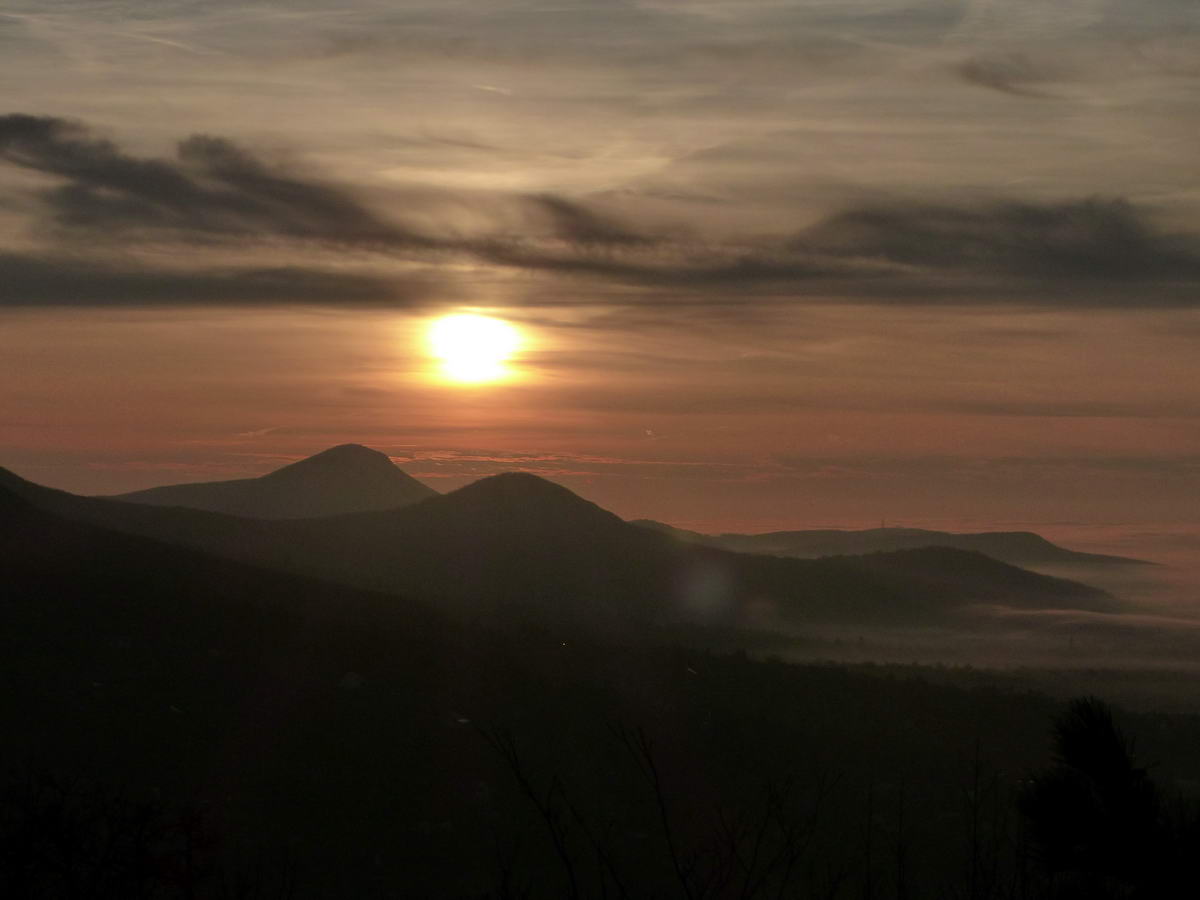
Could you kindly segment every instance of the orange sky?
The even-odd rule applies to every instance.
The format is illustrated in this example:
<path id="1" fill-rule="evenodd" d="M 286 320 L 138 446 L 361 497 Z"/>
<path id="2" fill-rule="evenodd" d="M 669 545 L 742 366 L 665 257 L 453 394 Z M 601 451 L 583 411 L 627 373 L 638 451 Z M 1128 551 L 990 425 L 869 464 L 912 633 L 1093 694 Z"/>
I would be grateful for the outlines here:
<path id="1" fill-rule="evenodd" d="M 173 481 L 251 475 L 344 441 L 376 446 L 442 489 L 509 467 L 545 473 L 620 513 L 718 529 L 893 522 L 1195 522 L 1200 473 L 1200 198 L 1194 186 L 1200 22 L 1179 2 L 875 0 L 840 5 L 752 2 L 388 3 L 363 0 L 264 7 L 182 0 L 130 15 L 123 5 L 15 3 L 0 15 L 0 70 L 9 109 L 0 112 L 0 464 L 51 486 L 108 493 Z M 527 339 L 508 381 L 465 388 L 434 378 L 423 333 L 435 316 L 479 308 L 514 323 Z"/>
<path id="2" fill-rule="evenodd" d="M 524 468 L 559 480 L 620 513 L 724 529 L 942 521 L 1185 521 L 1193 517 L 1200 442 L 1193 392 L 1197 365 L 1183 312 L 1134 321 L 1127 314 L 1033 317 L 1023 332 L 1010 316 L 968 313 L 921 322 L 899 315 L 866 327 L 863 312 L 831 309 L 732 326 L 719 334 L 646 327 L 633 334 L 579 317 L 521 325 L 528 347 L 512 361 L 515 378 L 465 387 L 442 379 L 422 337 L 429 317 L 275 311 L 232 317 L 177 312 L 29 315 L 9 319 L 15 350 L 0 361 L 9 414 L 1 431 L 8 466 L 34 480 L 82 492 L 113 492 L 177 481 L 254 475 L 339 442 L 357 441 L 389 452 L 408 471 L 444 490 L 493 472 Z"/>

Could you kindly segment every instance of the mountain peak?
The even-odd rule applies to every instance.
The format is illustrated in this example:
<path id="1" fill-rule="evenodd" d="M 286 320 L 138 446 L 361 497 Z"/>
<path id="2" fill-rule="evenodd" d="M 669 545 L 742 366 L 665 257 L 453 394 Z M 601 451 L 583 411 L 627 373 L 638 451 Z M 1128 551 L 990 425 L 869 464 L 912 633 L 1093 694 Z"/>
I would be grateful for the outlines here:
<path id="1" fill-rule="evenodd" d="M 382 458 L 391 460 L 388 456 L 380 451 L 355 443 L 346 443 L 331 447 L 308 458 L 309 460 L 328 459 L 375 459 Z"/>
<path id="2" fill-rule="evenodd" d="M 466 486 L 455 493 L 464 496 L 472 496 L 476 498 L 508 499 L 525 502 L 547 499 L 593 505 L 565 487 L 540 476 L 525 472 L 506 472 L 483 478 Z"/>
<path id="3" fill-rule="evenodd" d="M 304 473 L 311 470 L 332 469 L 389 472 L 399 471 L 388 455 L 360 444 L 348 443 L 335 446 L 287 465 L 262 477 L 269 478 Z"/>
<path id="4" fill-rule="evenodd" d="M 479 480 L 476 484 L 511 485 L 518 486 L 522 489 L 550 489 L 570 492 L 567 488 L 536 474 L 522 471 L 511 471 L 499 473 Z"/>
<path id="5" fill-rule="evenodd" d="M 435 491 L 404 472 L 386 454 L 359 444 L 342 444 L 297 461 L 257 478 L 166 486 L 122 495 L 120 499 L 152 505 L 174 505 L 255 518 L 306 518 L 402 507 L 436 495 Z"/>
<path id="6" fill-rule="evenodd" d="M 543 521 L 576 522 L 587 521 L 624 524 L 618 517 L 595 504 L 579 496 L 566 487 L 542 477 L 527 472 L 507 472 L 483 478 L 445 496 L 446 504 L 457 508 L 474 510 L 476 515 L 485 509 L 489 515 L 506 519 L 512 516 Z"/>

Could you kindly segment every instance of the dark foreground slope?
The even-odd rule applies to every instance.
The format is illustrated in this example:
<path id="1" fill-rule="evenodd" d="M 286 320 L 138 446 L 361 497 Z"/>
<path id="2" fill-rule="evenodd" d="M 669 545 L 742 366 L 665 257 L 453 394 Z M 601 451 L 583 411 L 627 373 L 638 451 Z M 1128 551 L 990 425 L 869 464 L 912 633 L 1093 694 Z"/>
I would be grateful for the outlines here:
<path id="1" fill-rule="evenodd" d="M 934 686 L 914 678 L 879 678 L 826 667 L 796 667 L 666 648 L 571 640 L 537 631 L 486 631 L 449 624 L 410 602 L 260 570 L 48 514 L 0 489 L 0 548 L 5 590 L 0 593 L 0 716 L 5 723 L 0 769 L 12 774 L 0 795 L 0 885 L 8 897 L 344 897 L 621 896 L 644 898 L 682 895 L 681 867 L 693 895 L 778 896 L 862 897 L 902 878 L 911 897 L 993 893 L 1017 872 L 1010 790 L 1048 761 L 1047 727 L 1054 705 L 1032 695 Z M 207 829 L 188 853 L 204 862 L 191 883 L 180 882 L 182 851 L 150 860 L 139 882 L 117 879 L 126 861 L 107 852 L 122 810 L 143 797 L 176 809 L 198 809 Z M 1129 717 L 1125 721 L 1166 788 L 1198 775 L 1191 749 L 1200 737 L 1192 720 Z M 36 799 L 43 777 L 52 777 L 75 802 Z M 237 893 L 212 872 L 250 872 Z M 78 889 L 96 883 L 124 886 L 107 893 Z M 783 849 L 795 865 L 766 866 Z"/>
<path id="2" fill-rule="evenodd" d="M 253 518 L 274 519 L 304 518 L 400 507 L 437 495 L 434 490 L 403 472 L 384 454 L 357 444 L 348 444 L 335 447 L 256 478 L 163 486 L 119 495 L 116 499 L 158 506 L 176 506 Z"/>
<path id="3" fill-rule="evenodd" d="M 1032 532 L 992 532 L 962 533 L 906 528 L 885 528 L 858 530 L 805 530 L 747 534 L 727 533 L 712 535 L 681 529 L 650 520 L 636 520 L 633 524 L 672 535 L 678 539 L 739 552 L 810 558 L 838 555 L 856 555 L 933 547 L 944 547 L 981 553 L 1011 564 L 1021 566 L 1094 565 L 1112 566 L 1127 565 L 1149 565 L 1145 561 L 1126 557 L 1078 552 L 1059 546 Z"/>
<path id="4" fill-rule="evenodd" d="M 64 733 L 46 749 L 77 757 L 84 747 L 65 736 L 95 715 L 111 716 L 134 737 L 142 728 L 163 728 L 186 741 L 189 722 L 208 716 L 234 740 L 238 721 L 248 725 L 272 706 L 286 705 L 292 692 L 310 684 L 324 647 L 338 644 L 349 627 L 359 640 L 372 632 L 414 644 L 440 644 L 447 626 L 434 611 L 396 596 L 376 594 L 219 558 L 195 550 L 66 519 L 44 512 L 0 487 L 0 568 L 3 587 L 0 630 L 7 690 L 9 737 L 27 725 Z M 117 760 L 100 756 L 96 764 L 125 771 Z M 67 701 L 54 717 L 45 712 Z"/>
<path id="5" fill-rule="evenodd" d="M 741 554 L 687 543 L 627 523 L 560 486 L 534 476 L 514 473 L 487 478 L 454 492 L 399 509 L 307 520 L 272 522 L 74 496 L 32 485 L 6 473 L 0 479 L 32 502 L 65 517 L 167 540 L 235 559 L 366 588 L 421 597 L 472 620 L 529 621 L 620 630 L 683 621 L 723 625 L 763 625 L 775 620 L 877 622 L 918 624 L 935 621 L 973 603 L 1098 610 L 1114 609 L 1115 600 L 1103 592 L 1077 583 L 1029 573 L 967 551 L 941 550 L 857 559 L 802 560 Z"/>
<path id="6" fill-rule="evenodd" d="M 192 852 L 222 859 L 222 875 L 259 866 L 259 847 L 285 854 L 294 843 L 287 818 L 297 809 L 273 792 L 282 781 L 292 793 L 323 798 L 299 804 L 308 813 L 339 815 L 322 786 L 303 783 L 321 758 L 320 744 L 307 751 L 292 745 L 295 728 L 324 730 L 327 740 L 348 739 L 364 750 L 370 736 L 338 736 L 339 722 L 326 716 L 322 703 L 359 669 L 387 657 L 399 684 L 421 673 L 406 703 L 423 709 L 433 669 L 458 654 L 457 641 L 435 613 L 405 601 L 212 557 L 196 551 L 53 516 L 0 487 L 0 715 L 5 735 L 0 751 L 0 892 L 5 897 L 83 897 L 268 896 L 209 881 L 198 895 L 190 884 L 173 888 L 183 851 L 159 862 L 127 859 L 131 847 L 143 840 L 156 855 L 178 845 L 177 822 L 196 820 L 191 810 L 204 810 L 206 825 Z M 158 808 L 182 814 L 160 821 L 148 811 Z M 272 892 L 281 886 L 282 870 L 272 876 Z M 431 766 L 419 774 L 430 785 Z M 430 721 L 413 713 L 409 723 Z"/>

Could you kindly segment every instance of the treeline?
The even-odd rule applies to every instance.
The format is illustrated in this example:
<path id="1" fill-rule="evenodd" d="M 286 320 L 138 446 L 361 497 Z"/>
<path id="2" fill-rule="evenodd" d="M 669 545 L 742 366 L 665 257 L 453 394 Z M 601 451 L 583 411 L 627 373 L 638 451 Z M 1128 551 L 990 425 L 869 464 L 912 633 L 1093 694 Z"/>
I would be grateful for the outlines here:
<path id="1" fill-rule="evenodd" d="M 690 792 L 684 787 L 708 766 L 683 766 L 644 729 L 611 724 L 582 761 L 577 754 L 558 760 L 542 746 L 529 746 L 506 727 L 471 725 L 475 738 L 499 766 L 503 781 L 480 782 L 482 806 L 492 807 L 490 840 L 458 848 L 481 880 L 477 890 L 463 892 L 448 875 L 443 884 L 395 882 L 364 895 L 356 872 L 342 872 L 347 896 L 475 896 L 509 900 L 617 898 L 766 898 L 1006 900 L 1144 900 L 1197 896 L 1196 859 L 1200 850 L 1200 805 L 1155 780 L 1105 702 L 1084 697 L 1068 703 L 1051 721 L 1053 756 L 1046 766 L 1017 775 L 997 767 L 980 740 L 962 762 L 948 803 L 930 802 L 937 783 L 908 780 L 883 766 L 864 780 L 851 770 L 794 768 L 788 777 L 748 767 L 737 792 Z M 317 855 L 297 856 L 293 848 L 230 846 L 210 812 L 193 806 L 173 808 L 158 799 L 28 768 L 0 791 L 0 895 L 12 898 L 280 900 L 336 895 L 337 873 L 313 880 L 310 872 L 328 865 Z M 440 821 L 419 824 L 453 842 L 455 827 Z M 396 816 L 406 816 L 403 798 L 396 798 Z"/>
<path id="2" fill-rule="evenodd" d="M 36 768 L 12 776 L 0 792 L 0 896 L 20 900 L 169 900 L 176 898 L 211 898 L 215 900 L 287 900 L 298 895 L 294 861 L 281 853 L 261 850 L 249 855 L 243 849 L 224 846 L 220 834 L 201 807 L 172 808 L 157 798 Z"/>
<path id="3" fill-rule="evenodd" d="M 1108 705 L 1092 697 L 1072 700 L 1052 723 L 1054 755 L 1052 764 L 1015 782 L 987 762 L 978 743 L 962 783 L 956 828 L 931 846 L 921 846 L 911 798 L 922 786 L 869 783 L 854 789 L 822 775 L 808 783 L 764 781 L 759 792 L 736 810 L 715 809 L 698 816 L 670 794 L 671 775 L 657 762 L 654 745 L 644 731 L 614 730 L 612 737 L 640 789 L 652 831 L 631 831 L 627 807 L 616 811 L 588 804 L 557 771 L 536 776 L 525 764 L 516 740 L 501 729 L 483 735 L 506 765 L 539 822 L 544 843 L 553 849 L 558 871 L 547 870 L 545 858 L 532 867 L 520 854 L 528 832 L 513 835 L 508 856 L 501 856 L 497 898 L 647 898 L 876 898 L 882 900 L 936 897 L 969 900 L 1145 900 L 1194 897 L 1200 889 L 1200 805 L 1157 784 L 1116 722 Z"/>

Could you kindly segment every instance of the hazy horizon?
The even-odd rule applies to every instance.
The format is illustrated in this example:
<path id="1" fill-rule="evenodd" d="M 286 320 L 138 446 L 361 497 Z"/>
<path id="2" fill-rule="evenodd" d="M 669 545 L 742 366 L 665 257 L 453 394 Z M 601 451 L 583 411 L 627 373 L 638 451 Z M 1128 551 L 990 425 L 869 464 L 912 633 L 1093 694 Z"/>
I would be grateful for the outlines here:
<path id="1" fill-rule="evenodd" d="M 849 515 L 810 516 L 801 511 L 777 513 L 771 518 L 749 516 L 734 502 L 714 509 L 711 515 L 691 519 L 672 517 L 673 507 L 622 496 L 620 491 L 605 490 L 606 480 L 535 469 L 520 464 L 476 475 L 447 474 L 434 465 L 403 457 L 388 456 L 403 471 L 441 492 L 451 491 L 500 471 L 530 471 L 559 483 L 628 520 L 647 519 L 708 534 L 733 533 L 755 534 L 776 531 L 833 529 L 860 530 L 884 527 L 956 532 L 1029 531 L 1074 550 L 1144 559 L 1160 565 L 1153 579 L 1157 584 L 1156 594 L 1169 593 L 1176 601 L 1200 603 L 1200 523 L 1184 517 L 1176 521 L 1129 520 L 1125 521 L 1085 521 L 990 518 L 982 515 L 901 515 L 888 519 Z M 6 466 L 22 477 L 50 487 L 87 495 L 110 496 L 164 485 L 259 477 L 306 456 L 256 458 L 248 463 L 196 468 L 172 465 L 126 472 L 119 466 L 84 466 L 82 475 L 63 477 L 53 466 Z"/>
<path id="2" fill-rule="evenodd" d="M 141 10 L 66 1 L 9 4 L 0 18 L 7 110 L 0 112 L 0 313 L 7 349 L 0 359 L 0 462 L 44 483 L 86 493 L 117 492 L 172 481 L 245 476 L 346 440 L 381 448 L 424 478 L 448 485 L 514 467 L 559 478 L 619 512 L 694 527 L 750 531 L 823 524 L 1080 523 L 1194 527 L 1200 484 L 1200 208 L 1192 158 L 1200 21 L 1179 2 L 879 0 L 850 4 L 682 2 L 434 4 L 357 0 L 330 10 L 311 2 L 269 8 L 182 0 Z M 462 312 L 484 313 L 516 330 L 518 347 L 489 380 L 445 378 L 426 336 L 433 323 Z"/>

